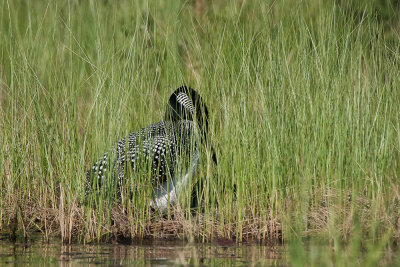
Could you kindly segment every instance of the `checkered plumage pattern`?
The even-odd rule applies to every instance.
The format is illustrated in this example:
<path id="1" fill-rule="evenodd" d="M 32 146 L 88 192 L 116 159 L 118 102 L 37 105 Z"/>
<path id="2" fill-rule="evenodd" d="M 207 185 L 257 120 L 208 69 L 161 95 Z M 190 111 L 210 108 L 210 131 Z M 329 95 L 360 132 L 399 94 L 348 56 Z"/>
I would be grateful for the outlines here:
<path id="1" fill-rule="evenodd" d="M 153 197 L 151 201 L 152 207 L 163 211 L 167 209 L 167 203 L 174 204 L 178 193 L 195 172 L 199 164 L 199 143 L 201 143 L 198 126 L 193 123 L 193 116 L 195 108 L 193 101 L 201 101 L 200 97 L 194 99 L 193 95 L 198 94 L 193 90 L 185 87 L 181 87 L 171 95 L 166 114 L 172 114 L 163 121 L 148 126 L 130 134 L 126 137 L 117 142 L 116 146 L 106 152 L 100 160 L 95 163 L 87 173 L 85 190 L 86 196 L 101 189 L 110 192 L 114 191 L 120 197 L 122 186 L 130 179 L 135 177 L 128 177 L 128 168 L 132 170 L 134 175 L 138 171 L 138 167 L 143 168 L 143 166 L 150 168 L 151 178 L 151 183 L 153 187 Z M 185 90 L 192 90 L 190 96 Z"/>

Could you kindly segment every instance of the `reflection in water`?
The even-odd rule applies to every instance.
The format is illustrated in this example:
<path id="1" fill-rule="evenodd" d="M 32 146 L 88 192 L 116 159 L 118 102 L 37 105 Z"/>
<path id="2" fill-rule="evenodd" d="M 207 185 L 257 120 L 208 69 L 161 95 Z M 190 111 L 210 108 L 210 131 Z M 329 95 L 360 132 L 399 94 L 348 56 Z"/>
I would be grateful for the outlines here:
<path id="1" fill-rule="evenodd" d="M 157 266 L 172 265 L 184 265 L 203 266 L 207 265 L 228 266 L 270 265 L 276 266 L 285 264 L 285 260 L 282 256 L 283 247 L 271 247 L 252 244 L 238 245 L 234 244 L 230 245 L 206 244 L 189 243 L 181 241 L 171 241 L 165 242 L 155 241 L 129 245 L 113 244 L 91 245 L 63 245 L 58 242 L 47 244 L 38 242 L 25 244 L 0 241 L 0 265 L 7 264 L 17 265 L 26 264 L 56 264 L 62 266 L 74 266 L 78 264 L 91 265 L 153 265 Z"/>

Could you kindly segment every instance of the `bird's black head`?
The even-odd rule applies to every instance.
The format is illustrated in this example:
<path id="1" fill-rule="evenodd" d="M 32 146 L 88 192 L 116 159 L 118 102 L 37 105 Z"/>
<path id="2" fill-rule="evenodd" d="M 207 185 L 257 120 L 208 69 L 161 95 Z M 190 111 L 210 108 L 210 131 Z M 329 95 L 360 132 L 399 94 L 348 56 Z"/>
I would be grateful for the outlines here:
<path id="1" fill-rule="evenodd" d="M 169 121 L 173 121 L 186 120 L 195 121 L 198 125 L 201 132 L 201 138 L 203 143 L 207 144 L 208 140 L 207 138 L 209 131 L 209 127 L 208 123 L 209 115 L 208 109 L 201 96 L 193 89 L 186 86 L 182 86 L 175 90 L 172 94 L 169 99 L 166 110 L 165 116 L 165 120 Z M 214 150 L 212 146 L 211 147 L 214 161 L 217 162 Z"/>
<path id="2" fill-rule="evenodd" d="M 181 86 L 174 92 L 172 94 L 169 99 L 165 115 L 165 120 L 175 121 L 184 120 L 188 120 L 192 121 L 196 118 L 198 125 L 206 131 L 208 131 L 208 110 L 203 100 L 199 94 L 193 89 L 185 86 Z"/>

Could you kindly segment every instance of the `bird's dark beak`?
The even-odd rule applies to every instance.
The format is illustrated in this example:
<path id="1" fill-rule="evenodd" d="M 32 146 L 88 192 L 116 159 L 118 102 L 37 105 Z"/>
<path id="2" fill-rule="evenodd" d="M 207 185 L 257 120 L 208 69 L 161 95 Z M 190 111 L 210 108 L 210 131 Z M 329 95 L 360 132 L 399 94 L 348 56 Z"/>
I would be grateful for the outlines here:
<path id="1" fill-rule="evenodd" d="M 218 165 L 217 160 L 216 154 L 213 146 L 211 146 L 212 158 L 212 159 L 216 165 Z"/>

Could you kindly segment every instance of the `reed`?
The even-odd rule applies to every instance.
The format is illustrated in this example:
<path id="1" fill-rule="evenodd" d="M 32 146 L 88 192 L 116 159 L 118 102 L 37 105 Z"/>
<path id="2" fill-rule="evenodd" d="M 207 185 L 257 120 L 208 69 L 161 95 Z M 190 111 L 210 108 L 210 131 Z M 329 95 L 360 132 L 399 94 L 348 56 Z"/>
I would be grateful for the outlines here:
<path id="1" fill-rule="evenodd" d="M 374 251 L 376 247 L 385 249 L 398 242 L 400 236 L 399 197 L 400 149 L 399 26 L 394 1 L 306 1 L 181 1 L 149 3 L 142 1 L 17 1 L 0 0 L 0 231 L 17 239 L 39 230 L 47 240 L 51 236 L 60 236 L 64 242 L 86 242 L 149 238 L 178 238 L 201 241 L 226 238 L 238 241 L 254 239 L 272 243 L 293 240 L 291 259 L 303 259 L 304 239 L 312 237 L 324 240 L 338 252 L 353 248 L 347 259 L 357 260 L 358 251 Z M 148 191 L 140 187 L 150 184 L 144 177 L 133 180 L 135 191 L 132 198 L 121 201 L 107 201 L 101 196 L 83 206 L 85 171 L 120 138 L 135 130 L 162 119 L 169 94 L 183 83 L 199 90 L 209 108 L 212 141 L 218 156 L 218 166 L 213 166 L 210 156 L 204 157 L 197 177 L 200 208 L 190 210 L 190 191 L 167 215 L 150 212 Z M 370 255 L 372 264 L 382 255 Z"/>

